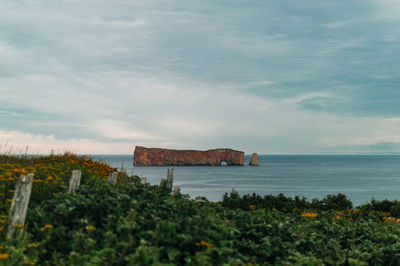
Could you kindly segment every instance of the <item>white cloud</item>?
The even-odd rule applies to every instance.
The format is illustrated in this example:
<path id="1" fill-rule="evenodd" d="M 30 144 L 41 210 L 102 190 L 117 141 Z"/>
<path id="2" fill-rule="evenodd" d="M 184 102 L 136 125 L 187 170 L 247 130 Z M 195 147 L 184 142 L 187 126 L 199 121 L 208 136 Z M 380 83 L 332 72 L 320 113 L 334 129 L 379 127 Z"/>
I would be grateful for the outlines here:
<path id="1" fill-rule="evenodd" d="M 400 2 L 396 0 L 370 0 L 368 2 L 372 5 L 374 12 L 376 21 L 391 22 L 400 22 Z"/>
<path id="2" fill-rule="evenodd" d="M 294 44 L 287 40 L 284 36 L 278 35 L 274 35 L 267 37 L 262 38 L 249 36 L 241 37 L 229 35 L 219 35 L 215 37 L 215 38 L 220 45 L 221 45 L 223 49 L 231 49 L 235 51 L 247 56 L 258 57 L 264 57 L 270 55 L 274 55 L 274 56 L 291 52 L 293 52 L 295 48 Z"/>
<path id="3" fill-rule="evenodd" d="M 304 109 L 305 104 L 323 107 L 336 102 L 349 102 L 355 98 L 378 115 L 383 105 L 370 106 L 368 94 L 378 93 L 383 81 L 359 85 L 367 78 L 385 77 L 385 87 L 397 80 L 396 42 L 380 54 L 380 46 L 371 45 L 381 39 L 393 42 L 398 40 L 397 28 L 389 23 L 379 23 L 398 19 L 399 5 L 392 0 L 370 1 L 364 7 L 377 7 L 377 9 L 351 10 L 351 4 L 339 5 L 347 8 L 344 13 L 324 9 L 327 5 L 315 5 L 316 11 L 308 13 L 313 2 L 294 5 L 289 9 L 284 8 L 289 1 L 276 3 L 259 1 L 255 4 L 236 2 L 188 2 L 149 0 L 127 1 L 61 1 L 41 3 L 30 1 L 0 2 L 0 94 L 0 129 L 10 130 L 7 136 L 9 143 L 22 149 L 28 144 L 33 152 L 48 152 L 52 149 L 71 150 L 80 153 L 131 153 L 135 144 L 154 146 L 188 148 L 237 147 L 247 152 L 274 153 L 313 153 L 340 145 L 369 145 L 376 142 L 398 142 L 399 123 L 358 114 L 350 108 L 346 114 L 336 109 L 328 113 Z M 363 22 L 371 20 L 376 28 L 366 31 Z M 381 101 L 396 98 L 396 93 L 392 93 Z M 318 14 L 331 14 L 328 18 Z"/>
<path id="4" fill-rule="evenodd" d="M 295 104 L 312 99 L 317 98 L 332 98 L 337 96 L 333 96 L 332 93 L 328 92 L 314 92 L 312 93 L 307 93 L 293 98 L 289 98 L 285 100 L 288 103 L 295 103 Z"/>
<path id="5" fill-rule="evenodd" d="M 163 138 L 149 134 L 148 134 L 139 129 L 133 127 L 131 124 L 121 121 L 103 119 L 95 121 L 89 123 L 88 127 L 93 130 L 95 134 L 104 138 L 111 139 L 129 140 L 133 141 L 154 140 L 159 140 Z"/>
<path id="6" fill-rule="evenodd" d="M 365 18 L 353 18 L 351 19 L 347 19 L 331 22 L 322 24 L 322 26 L 330 30 L 335 29 L 339 29 L 348 27 L 353 25 L 353 24 L 366 22 Z"/>
<path id="7" fill-rule="evenodd" d="M 28 146 L 28 154 L 49 154 L 52 150 L 56 153 L 73 152 L 77 154 L 128 154 L 133 153 L 134 147 L 136 145 L 145 145 L 150 143 L 142 142 L 134 143 L 121 141 L 107 142 L 103 142 L 93 139 L 80 139 L 76 138 L 64 139 L 57 139 L 52 135 L 32 134 L 15 131 L 7 131 L 0 135 L 0 153 L 24 154 Z"/>

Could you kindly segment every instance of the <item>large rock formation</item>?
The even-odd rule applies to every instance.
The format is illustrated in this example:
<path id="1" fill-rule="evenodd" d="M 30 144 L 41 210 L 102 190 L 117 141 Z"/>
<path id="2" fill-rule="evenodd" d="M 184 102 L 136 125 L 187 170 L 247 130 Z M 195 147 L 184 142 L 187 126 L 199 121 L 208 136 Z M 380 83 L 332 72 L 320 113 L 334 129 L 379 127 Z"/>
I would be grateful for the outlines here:
<path id="1" fill-rule="evenodd" d="M 259 164 L 258 155 L 257 153 L 253 153 L 249 163 L 249 165 L 256 166 L 260 165 Z"/>
<path id="2" fill-rule="evenodd" d="M 191 150 L 177 150 L 169 149 L 151 148 L 147 148 L 140 146 L 136 146 L 134 153 L 134 165 L 139 166 L 169 166 L 176 165 L 174 166 L 195 165 L 220 165 L 224 162 L 228 165 L 244 165 L 244 152 L 230 149 L 214 149 L 205 151 Z"/>

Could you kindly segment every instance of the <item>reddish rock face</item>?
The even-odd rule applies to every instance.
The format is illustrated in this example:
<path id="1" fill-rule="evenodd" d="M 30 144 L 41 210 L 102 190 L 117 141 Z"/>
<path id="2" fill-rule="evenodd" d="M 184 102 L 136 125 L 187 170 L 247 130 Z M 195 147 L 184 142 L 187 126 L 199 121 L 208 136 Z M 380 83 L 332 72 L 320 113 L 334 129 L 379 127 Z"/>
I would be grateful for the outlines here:
<path id="1" fill-rule="evenodd" d="M 259 164 L 258 154 L 257 153 L 253 153 L 249 163 L 249 165 L 256 166 L 260 165 Z"/>
<path id="2" fill-rule="evenodd" d="M 154 148 L 147 148 L 136 145 L 134 153 L 134 166 L 170 166 L 199 165 L 221 165 L 222 162 L 226 162 L 227 165 L 244 165 L 244 152 L 230 149 L 216 149 L 204 151 L 190 150 L 178 150 Z"/>

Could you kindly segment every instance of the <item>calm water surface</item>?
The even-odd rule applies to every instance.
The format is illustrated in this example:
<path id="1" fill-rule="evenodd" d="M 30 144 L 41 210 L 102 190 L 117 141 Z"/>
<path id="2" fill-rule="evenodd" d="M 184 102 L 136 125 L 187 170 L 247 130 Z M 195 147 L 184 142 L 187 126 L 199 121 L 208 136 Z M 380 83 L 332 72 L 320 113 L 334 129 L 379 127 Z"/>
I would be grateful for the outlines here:
<path id="1" fill-rule="evenodd" d="M 283 193 L 288 196 L 304 196 L 310 199 L 315 198 L 322 198 L 329 194 L 344 193 L 357 205 L 370 201 L 372 197 L 376 199 L 400 199 L 400 156 L 392 155 L 366 155 L 358 156 L 334 155 L 259 155 L 260 166 L 188 166 L 174 167 L 175 178 L 174 185 L 180 186 L 183 193 L 188 194 L 192 197 L 204 196 L 213 201 L 217 201 L 221 199 L 224 192 L 229 192 L 233 189 L 237 190 L 240 194 L 257 193 L 261 195 Z M 133 173 L 142 177 L 146 177 L 152 185 L 159 184 L 161 178 L 165 177 L 169 167 L 163 167 L 133 166 L 133 155 L 93 155 L 95 159 L 104 161 L 119 169 L 123 164 L 129 174 Z M 245 156 L 246 164 L 251 157 Z"/>

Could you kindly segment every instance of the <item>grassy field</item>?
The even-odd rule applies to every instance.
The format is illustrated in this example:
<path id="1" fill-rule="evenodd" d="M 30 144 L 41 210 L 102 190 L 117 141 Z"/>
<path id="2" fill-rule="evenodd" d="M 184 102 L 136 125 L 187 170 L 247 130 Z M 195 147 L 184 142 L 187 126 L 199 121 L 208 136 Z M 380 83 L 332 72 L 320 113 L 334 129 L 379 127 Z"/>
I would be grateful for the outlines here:
<path id="1" fill-rule="evenodd" d="M 107 176 L 115 170 L 109 166 L 91 159 L 68 154 L 36 157 L 1 155 L 0 163 L 0 265 L 178 265 L 182 264 L 199 265 L 400 265 L 400 225 L 396 217 L 400 217 L 400 203 L 396 201 L 375 201 L 356 207 L 342 194 L 328 196 L 323 199 L 309 201 L 301 197 L 290 198 L 283 195 L 270 196 L 247 195 L 241 196 L 236 192 L 225 194 L 221 202 L 210 202 L 205 198 L 190 199 L 187 195 L 171 196 L 168 188 L 141 184 L 137 177 L 119 173 L 117 185 L 107 183 Z M 17 177 L 30 172 L 35 173 L 33 188 L 25 225 L 18 226 L 17 230 L 22 230 L 24 234 L 14 239 L 6 239 L 5 234 L 9 210 Z M 67 194 L 68 182 L 73 169 L 80 169 L 82 173 L 81 186 L 75 194 Z"/>

